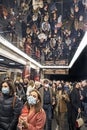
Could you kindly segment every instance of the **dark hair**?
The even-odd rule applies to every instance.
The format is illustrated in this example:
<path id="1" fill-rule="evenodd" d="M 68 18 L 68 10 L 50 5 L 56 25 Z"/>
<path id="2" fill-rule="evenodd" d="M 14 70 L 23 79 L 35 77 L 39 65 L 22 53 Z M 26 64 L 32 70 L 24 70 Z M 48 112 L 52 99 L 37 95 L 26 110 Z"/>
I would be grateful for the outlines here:
<path id="1" fill-rule="evenodd" d="M 2 80 L 1 87 L 2 89 L 2 85 L 3 83 L 7 83 L 10 89 L 10 95 L 13 95 L 14 93 L 14 85 L 12 80 L 4 80 L 3 82 Z"/>
<path id="2" fill-rule="evenodd" d="M 47 79 L 43 81 L 45 82 L 42 82 L 48 84 L 49 82 Z"/>

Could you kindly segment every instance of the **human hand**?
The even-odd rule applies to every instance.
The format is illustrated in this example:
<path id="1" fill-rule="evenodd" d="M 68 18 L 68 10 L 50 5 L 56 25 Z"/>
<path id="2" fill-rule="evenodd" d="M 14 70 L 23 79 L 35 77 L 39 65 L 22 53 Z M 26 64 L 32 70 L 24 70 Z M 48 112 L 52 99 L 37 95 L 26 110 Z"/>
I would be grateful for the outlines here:
<path id="1" fill-rule="evenodd" d="M 22 124 L 23 128 L 28 128 L 28 124 L 27 121 L 23 121 Z"/>

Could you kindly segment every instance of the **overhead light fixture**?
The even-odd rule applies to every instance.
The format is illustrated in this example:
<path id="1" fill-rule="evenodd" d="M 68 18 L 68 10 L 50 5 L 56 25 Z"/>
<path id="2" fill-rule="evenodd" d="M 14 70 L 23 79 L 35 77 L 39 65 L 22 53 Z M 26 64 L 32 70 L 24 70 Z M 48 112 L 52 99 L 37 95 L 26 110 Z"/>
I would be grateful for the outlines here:
<path id="1" fill-rule="evenodd" d="M 11 65 L 15 65 L 15 63 L 13 62 L 8 63 Z"/>
<path id="2" fill-rule="evenodd" d="M 0 61 L 4 61 L 4 59 L 0 58 Z"/>
<path id="3" fill-rule="evenodd" d="M 26 54 L 22 51 L 13 45 L 11 44 L 13 43 L 11 43 L 5 39 L 0 35 L 0 43 L 1 43 L 8 48 L 15 52 L 29 61 L 37 66 L 41 68 L 42 65 L 37 62 Z M 19 60 L 20 62 L 20 59 Z"/>
<path id="4" fill-rule="evenodd" d="M 9 59 L 10 59 L 21 64 L 26 65 L 26 61 L 24 61 L 21 57 L 20 59 L 16 56 L 12 54 L 4 49 L 0 48 L 0 55 L 1 55 L 8 58 Z"/>

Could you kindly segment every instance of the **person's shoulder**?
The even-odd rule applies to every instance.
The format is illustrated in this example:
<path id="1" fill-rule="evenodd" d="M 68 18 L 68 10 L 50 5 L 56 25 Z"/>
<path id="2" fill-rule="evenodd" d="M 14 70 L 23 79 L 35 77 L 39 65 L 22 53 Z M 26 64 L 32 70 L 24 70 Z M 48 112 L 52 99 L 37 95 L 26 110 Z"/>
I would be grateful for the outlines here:
<path id="1" fill-rule="evenodd" d="M 45 110 L 42 108 L 39 110 L 44 113 L 45 113 Z"/>
<path id="2" fill-rule="evenodd" d="M 42 85 L 38 90 L 39 92 L 43 92 L 44 88 Z"/>
<path id="3" fill-rule="evenodd" d="M 44 115 L 46 115 L 45 111 L 42 107 L 41 109 L 41 113 Z"/>
<path id="4" fill-rule="evenodd" d="M 39 112 L 37 114 L 37 118 L 46 118 L 46 114 L 43 108 L 41 108 Z"/>

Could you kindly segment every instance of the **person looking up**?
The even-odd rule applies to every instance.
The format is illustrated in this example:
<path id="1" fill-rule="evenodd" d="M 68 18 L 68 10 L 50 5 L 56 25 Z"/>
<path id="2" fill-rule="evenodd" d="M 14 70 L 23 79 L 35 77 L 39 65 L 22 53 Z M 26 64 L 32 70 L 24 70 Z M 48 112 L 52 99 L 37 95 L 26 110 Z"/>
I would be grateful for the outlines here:
<path id="1" fill-rule="evenodd" d="M 35 89 L 33 89 L 30 93 L 29 91 L 29 95 L 27 97 L 27 101 L 24 106 L 22 110 L 21 114 L 19 118 L 18 125 L 18 129 L 21 130 L 26 130 L 24 129 L 29 130 L 43 130 L 46 120 L 46 116 L 45 112 L 41 106 L 41 96 L 39 92 Z"/>

